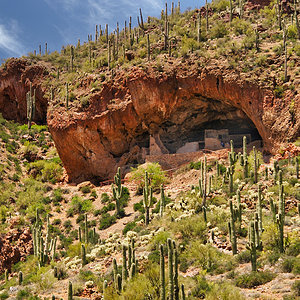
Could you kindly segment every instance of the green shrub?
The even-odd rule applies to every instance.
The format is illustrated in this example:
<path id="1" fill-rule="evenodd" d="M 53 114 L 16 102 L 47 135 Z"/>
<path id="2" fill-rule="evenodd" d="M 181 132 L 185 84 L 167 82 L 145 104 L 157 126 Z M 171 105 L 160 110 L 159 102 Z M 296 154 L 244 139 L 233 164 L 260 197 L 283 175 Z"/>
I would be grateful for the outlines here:
<path id="1" fill-rule="evenodd" d="M 32 162 L 36 160 L 39 149 L 38 148 L 35 144 L 30 143 L 29 141 L 25 141 L 24 146 L 20 149 L 19 153 L 20 151 L 21 156 L 25 158 L 28 162 Z"/>
<path id="2" fill-rule="evenodd" d="M 87 194 L 91 192 L 91 188 L 88 186 L 82 186 L 80 189 L 80 190 L 83 194 Z"/>
<path id="3" fill-rule="evenodd" d="M 57 190 L 56 188 L 53 192 L 53 201 L 54 203 L 61 202 L 63 200 L 62 191 L 59 187 Z"/>
<path id="4" fill-rule="evenodd" d="M 262 234 L 262 241 L 264 249 L 274 251 L 276 248 L 278 251 L 279 247 L 279 233 L 277 225 L 273 223 L 270 224 L 265 226 L 264 231 Z"/>
<path id="5" fill-rule="evenodd" d="M 107 206 L 108 211 L 112 211 L 115 210 L 115 205 L 116 207 L 115 203 L 109 203 Z"/>
<path id="6" fill-rule="evenodd" d="M 7 291 L 1 291 L 0 294 L 0 298 L 1 300 L 5 300 L 5 299 L 9 298 L 9 295 Z"/>
<path id="7" fill-rule="evenodd" d="M 184 241 L 189 242 L 191 241 L 189 240 L 197 239 L 198 243 L 205 242 L 206 240 L 207 227 L 202 215 L 196 215 L 191 217 L 185 218 L 183 219 L 178 222 L 172 223 L 171 230 L 173 232 L 180 233 Z"/>
<path id="8" fill-rule="evenodd" d="M 241 300 L 246 299 L 240 292 L 238 289 L 227 282 L 224 282 L 220 283 L 214 283 L 211 288 L 210 288 L 206 294 L 205 299 L 207 300 L 224 299 L 237 300 Z"/>
<path id="9" fill-rule="evenodd" d="M 92 190 L 90 196 L 96 199 L 98 196 L 97 197 L 97 192 L 94 190 Z"/>
<path id="10" fill-rule="evenodd" d="M 105 214 L 104 213 L 99 221 L 99 229 L 102 230 L 103 230 L 109 227 L 113 224 L 116 223 L 116 217 L 115 215 L 111 216 L 110 214 L 106 213 Z"/>
<path id="11" fill-rule="evenodd" d="M 236 255 L 236 258 L 237 262 L 241 264 L 245 263 L 249 263 L 251 260 L 251 255 L 250 250 L 245 250 Z"/>
<path id="12" fill-rule="evenodd" d="M 235 18 L 232 21 L 232 25 L 234 33 L 234 34 L 238 36 L 239 35 L 246 34 L 247 31 L 250 27 L 251 29 L 251 24 L 249 24 L 249 22 L 243 19 Z"/>
<path id="13" fill-rule="evenodd" d="M 295 280 L 295 281 L 292 286 L 292 290 L 293 292 L 296 296 L 300 296 L 300 280 Z"/>
<path id="14" fill-rule="evenodd" d="M 235 283 L 238 287 L 243 288 L 252 288 L 257 286 L 262 285 L 273 280 L 274 279 L 276 275 L 274 273 L 268 272 L 250 272 L 252 273 L 244 274 L 239 276 L 235 279 Z"/>
<path id="15" fill-rule="evenodd" d="M 195 286 L 192 290 L 192 296 L 197 297 L 197 299 L 204 299 L 207 293 L 211 290 L 212 286 L 206 279 L 205 276 L 201 275 L 198 275 L 196 278 L 196 282 Z"/>
<path id="16" fill-rule="evenodd" d="M 69 212 L 71 212 L 74 214 L 79 214 L 87 212 L 91 210 L 93 205 L 91 200 L 85 200 L 81 198 L 77 195 L 75 195 L 74 197 L 73 195 L 71 202 L 71 206 L 69 210 Z"/>
<path id="17" fill-rule="evenodd" d="M 159 250 L 159 248 L 161 244 L 166 246 L 167 244 L 167 239 L 172 237 L 171 236 L 170 233 L 166 231 L 161 231 L 152 238 L 151 245 L 151 249 L 155 250 L 153 249 Z"/>
<path id="18" fill-rule="evenodd" d="M 283 272 L 289 273 L 293 273 L 296 275 L 300 274 L 300 258 L 296 257 L 286 257 L 281 263 L 281 268 Z"/>
<path id="19" fill-rule="evenodd" d="M 66 229 L 71 229 L 72 228 L 72 224 L 70 220 L 66 220 L 63 225 Z"/>
<path id="20" fill-rule="evenodd" d="M 207 270 L 208 272 L 223 273 L 226 271 L 232 270 L 235 264 L 233 258 L 229 255 L 223 253 L 214 247 L 210 245 L 204 245 L 198 241 L 193 241 L 185 251 L 183 256 L 194 263 L 192 264 L 199 267 L 203 270 Z"/>
<path id="21" fill-rule="evenodd" d="M 43 182 L 50 182 L 54 184 L 55 183 L 60 180 L 63 173 L 63 168 L 57 163 L 49 161 L 43 160 L 39 160 L 28 165 L 27 172 L 34 178 Z"/>
<path id="22" fill-rule="evenodd" d="M 52 225 L 60 225 L 61 223 L 61 219 L 54 219 L 52 223 Z"/>
<path id="23" fill-rule="evenodd" d="M 124 228 L 123 231 L 123 235 L 125 236 L 128 231 L 132 231 L 136 226 L 136 222 L 134 221 L 127 223 Z"/>
<path id="24" fill-rule="evenodd" d="M 104 203 L 102 204 L 109 202 L 110 200 L 110 198 L 108 194 L 106 193 L 102 193 L 101 196 L 101 203 Z"/>
<path id="25" fill-rule="evenodd" d="M 211 5 L 213 9 L 217 12 L 225 11 L 229 6 L 229 1 L 227 0 L 219 0 L 211 2 Z"/>
<path id="26" fill-rule="evenodd" d="M 81 106 L 84 110 L 85 109 L 88 108 L 90 104 L 89 99 L 88 97 L 82 97 L 80 98 Z"/>
<path id="27" fill-rule="evenodd" d="M 217 20 L 214 24 L 212 28 L 210 30 L 210 35 L 212 39 L 219 38 L 220 38 L 224 37 L 228 32 L 225 23 Z"/>
<path id="28" fill-rule="evenodd" d="M 130 179 L 135 182 L 138 186 L 143 187 L 144 185 L 145 175 L 145 173 L 147 170 L 151 184 L 151 186 L 155 189 L 156 189 L 160 188 L 161 184 L 163 184 L 167 182 L 167 178 L 164 171 L 162 170 L 161 166 L 157 163 L 148 163 L 143 165 L 142 165 L 137 168 L 132 168 Z"/>

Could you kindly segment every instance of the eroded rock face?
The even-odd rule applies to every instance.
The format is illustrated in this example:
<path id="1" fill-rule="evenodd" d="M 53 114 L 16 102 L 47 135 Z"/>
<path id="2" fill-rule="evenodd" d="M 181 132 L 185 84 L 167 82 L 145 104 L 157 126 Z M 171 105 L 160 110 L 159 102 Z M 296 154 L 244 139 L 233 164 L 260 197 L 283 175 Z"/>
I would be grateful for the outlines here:
<path id="1" fill-rule="evenodd" d="M 251 120 L 257 129 L 264 143 L 265 149 L 274 153 L 282 143 L 295 139 L 300 134 L 300 98 L 298 94 L 287 93 L 284 99 L 278 99 L 274 97 L 272 90 L 264 89 L 254 82 L 250 82 L 241 76 L 228 69 L 220 68 L 216 65 L 201 67 L 193 64 L 182 66 L 180 62 L 171 64 L 162 74 L 150 67 L 144 70 L 135 67 L 127 73 L 119 73 L 112 83 L 104 85 L 103 90 L 90 94 L 90 106 L 86 111 L 73 113 L 67 112 L 63 107 L 51 108 L 48 113 L 48 125 L 70 180 L 76 182 L 95 179 L 100 180 L 111 179 L 116 170 L 117 166 L 123 166 L 142 162 L 142 148 L 148 146 L 149 136 L 158 133 L 168 138 L 181 140 L 192 130 L 196 130 L 209 122 L 240 119 Z"/>
<path id="2" fill-rule="evenodd" d="M 45 65 L 39 64 L 31 65 L 26 59 L 10 59 L 4 67 L 0 69 L 0 110 L 4 118 L 22 123 L 27 122 L 27 112 L 26 94 L 29 90 L 31 81 L 33 89 L 36 89 L 36 115 L 33 121 L 40 124 L 46 124 L 47 100 L 44 96 L 44 92 L 42 89 L 41 84 L 44 78 L 49 73 Z"/>
<path id="3" fill-rule="evenodd" d="M 25 230 L 21 229 L 18 229 L 11 227 L 11 230 L 7 234 L 0 237 L 0 250 L 1 248 L 0 257 L 0 274 L 4 273 L 5 269 L 10 271 L 12 265 L 20 261 L 25 261 L 27 257 L 33 253 L 33 248 L 32 237 L 29 229 L 27 227 Z"/>

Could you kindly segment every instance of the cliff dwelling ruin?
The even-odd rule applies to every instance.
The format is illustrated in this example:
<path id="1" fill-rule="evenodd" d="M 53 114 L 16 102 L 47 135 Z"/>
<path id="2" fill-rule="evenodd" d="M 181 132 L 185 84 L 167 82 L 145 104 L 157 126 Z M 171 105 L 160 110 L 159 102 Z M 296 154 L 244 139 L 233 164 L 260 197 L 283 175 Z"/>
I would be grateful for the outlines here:
<path id="1" fill-rule="evenodd" d="M 170 168 L 177 167 L 198 157 L 199 155 L 209 151 L 214 151 L 222 149 L 229 149 L 231 140 L 233 141 L 235 149 L 241 148 L 243 143 L 243 137 L 246 135 L 248 147 L 256 146 L 257 147 L 262 147 L 262 140 L 256 128 L 249 118 L 242 118 L 235 120 L 215 121 L 206 123 L 199 127 L 192 128 L 192 130 L 186 132 L 179 130 L 176 133 L 176 128 L 180 130 L 179 126 L 167 124 L 161 127 L 159 132 L 149 135 L 149 147 L 142 147 L 142 157 L 148 162 L 158 162 L 165 168 Z"/>

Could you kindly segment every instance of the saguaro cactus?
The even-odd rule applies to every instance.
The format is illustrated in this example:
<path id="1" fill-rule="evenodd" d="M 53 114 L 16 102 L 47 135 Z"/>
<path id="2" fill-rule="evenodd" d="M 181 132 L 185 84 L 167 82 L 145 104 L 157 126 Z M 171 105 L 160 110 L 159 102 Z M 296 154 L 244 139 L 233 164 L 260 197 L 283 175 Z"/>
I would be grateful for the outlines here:
<path id="1" fill-rule="evenodd" d="M 295 159 L 295 164 L 296 174 L 296 178 L 299 179 L 300 178 L 299 171 L 299 159 L 297 156 Z"/>
<path id="2" fill-rule="evenodd" d="M 259 183 L 258 188 L 258 197 L 257 208 L 258 220 L 259 230 L 261 234 L 263 232 L 262 219 L 262 195 L 261 186 Z"/>
<path id="3" fill-rule="evenodd" d="M 69 281 L 68 288 L 68 300 L 72 300 L 73 298 L 73 290 L 72 283 L 73 282 Z"/>
<path id="4" fill-rule="evenodd" d="M 147 34 L 147 53 L 148 61 L 150 61 L 150 41 L 149 34 Z"/>
<path id="5" fill-rule="evenodd" d="M 254 182 L 257 183 L 258 181 L 258 173 L 259 163 L 259 159 L 257 157 L 257 152 L 255 146 L 253 147 L 254 159 Z"/>
<path id="6" fill-rule="evenodd" d="M 119 293 L 121 293 L 122 289 L 122 278 L 120 274 L 117 274 L 117 288 Z"/>
<path id="7" fill-rule="evenodd" d="M 81 252 L 82 266 L 85 266 L 87 264 L 86 255 L 86 249 L 84 244 L 82 244 L 81 247 Z"/>
<path id="8" fill-rule="evenodd" d="M 173 247 L 171 239 L 170 238 L 167 240 L 168 248 L 168 266 L 169 274 L 168 272 L 169 280 L 169 300 L 174 300 L 174 283 L 173 260 Z"/>
<path id="9" fill-rule="evenodd" d="M 185 294 L 184 284 L 181 284 L 182 298 L 182 300 L 185 300 L 186 299 Z"/>
<path id="10" fill-rule="evenodd" d="M 121 182 L 121 174 L 120 167 L 119 167 L 116 174 L 114 178 L 114 183 L 112 186 L 113 197 L 116 202 L 116 213 L 119 218 L 121 215 L 121 199 L 124 193 L 124 189 Z"/>
<path id="11" fill-rule="evenodd" d="M 71 72 L 75 71 L 74 70 L 74 48 L 72 45 L 70 48 L 71 53 L 70 58 L 71 68 Z"/>
<path id="12" fill-rule="evenodd" d="M 165 197 L 164 188 L 162 184 L 161 187 L 161 193 L 160 208 L 160 216 L 162 219 L 164 211 L 165 207 Z"/>
<path id="13" fill-rule="evenodd" d="M 233 193 L 234 189 L 233 182 L 234 166 L 232 166 L 228 168 L 229 182 L 229 189 L 230 193 Z"/>
<path id="14" fill-rule="evenodd" d="M 249 229 L 249 242 L 247 246 L 247 249 L 250 250 L 251 256 L 251 263 L 252 271 L 255 272 L 257 271 L 257 265 L 256 260 L 257 262 L 256 245 L 255 228 L 254 223 L 255 222 L 251 221 Z"/>
<path id="15" fill-rule="evenodd" d="M 284 82 L 287 82 L 288 81 L 287 66 L 287 40 L 286 42 L 287 36 L 287 31 L 285 22 L 283 22 L 283 38 L 284 54 Z"/>
<path id="16" fill-rule="evenodd" d="M 165 269 L 164 252 L 163 245 L 160 245 L 160 298 L 161 300 L 165 300 L 166 299 L 165 282 Z"/>
<path id="17" fill-rule="evenodd" d="M 123 254 L 122 263 L 122 288 L 124 289 L 126 281 L 128 276 L 127 265 L 127 259 L 126 254 L 127 250 L 125 245 L 123 245 L 122 248 L 122 256 Z"/>
<path id="18" fill-rule="evenodd" d="M 279 198 L 278 213 L 276 219 L 279 231 L 279 241 L 280 253 L 283 253 L 284 251 L 284 231 L 285 213 L 285 207 L 284 190 L 283 185 L 280 185 L 279 189 Z"/>
<path id="19" fill-rule="evenodd" d="M 66 84 L 66 106 L 67 110 L 69 106 L 69 86 L 67 82 Z"/>
<path id="20" fill-rule="evenodd" d="M 174 264 L 173 268 L 174 272 L 174 280 L 173 278 L 174 286 L 174 296 L 175 300 L 179 300 L 179 291 L 178 274 L 178 253 L 176 247 L 175 241 L 173 241 L 173 248 Z"/>
<path id="21" fill-rule="evenodd" d="M 232 251 L 233 255 L 237 254 L 237 241 L 235 225 L 236 215 L 235 209 L 234 209 L 232 200 L 229 201 L 230 208 L 230 212 L 231 216 L 230 217 L 230 221 L 228 222 L 228 226 L 229 236 L 231 243 L 232 247 Z"/>
<path id="22" fill-rule="evenodd" d="M 33 96 L 32 93 L 32 83 L 30 83 L 30 89 L 28 93 L 26 94 L 27 108 L 27 115 L 28 125 L 28 129 L 31 129 L 31 125 L 32 121 L 35 116 L 36 106 L 36 90 L 33 91 Z"/>
<path id="23" fill-rule="evenodd" d="M 201 37 L 201 24 L 202 26 L 201 21 L 201 12 L 199 9 L 197 24 L 197 41 L 199 44 Z"/>
<path id="24" fill-rule="evenodd" d="M 18 284 L 21 285 L 22 285 L 23 281 L 23 274 L 21 270 L 18 275 Z"/>
<path id="25" fill-rule="evenodd" d="M 149 189 L 149 182 L 148 173 L 146 170 L 145 175 L 145 185 L 143 189 L 143 203 L 145 211 L 145 224 L 147 225 L 149 224 L 150 216 L 150 208 L 152 200 L 153 195 L 153 191 L 151 186 Z"/>
<path id="26" fill-rule="evenodd" d="M 108 284 L 107 280 L 104 280 L 103 285 L 103 300 L 106 300 L 106 291 Z"/>
<path id="27" fill-rule="evenodd" d="M 201 198 L 202 196 L 202 206 L 206 206 L 207 190 L 207 159 L 208 158 L 204 157 L 204 161 L 201 165 L 201 176 L 199 182 L 199 194 Z"/>

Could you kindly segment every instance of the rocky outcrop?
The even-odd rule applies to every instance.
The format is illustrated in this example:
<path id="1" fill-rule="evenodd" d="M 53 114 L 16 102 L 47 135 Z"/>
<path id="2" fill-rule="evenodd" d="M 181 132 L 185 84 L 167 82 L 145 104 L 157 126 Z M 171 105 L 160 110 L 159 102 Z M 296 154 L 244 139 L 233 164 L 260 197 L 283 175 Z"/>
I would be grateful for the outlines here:
<path id="1" fill-rule="evenodd" d="M 42 88 L 42 84 L 44 77 L 48 75 L 49 72 L 44 63 L 32 64 L 27 60 L 23 59 L 10 59 L 0 70 L 0 112 L 2 113 L 3 117 L 9 120 L 14 120 L 18 122 L 23 123 L 27 121 L 26 110 L 27 112 L 26 94 L 29 90 L 30 82 L 32 83 L 33 89 L 36 89 L 36 115 L 33 121 L 40 124 L 46 124 L 47 101 L 48 102 L 44 95 L 44 92 Z"/>
<path id="2" fill-rule="evenodd" d="M 178 145 L 191 132 L 196 132 L 200 127 L 209 122 L 242 119 L 252 121 L 263 140 L 265 149 L 274 153 L 282 143 L 295 139 L 300 134 L 300 98 L 296 91 L 292 92 L 286 92 L 284 98 L 275 98 L 272 89 L 264 88 L 254 81 L 250 81 L 232 70 L 213 65 L 200 68 L 196 62 L 187 62 L 183 64 L 179 61 L 171 61 L 162 73 L 150 66 L 144 69 L 135 67 L 125 74 L 121 72 L 115 77 L 113 82 L 104 85 L 101 91 L 96 91 L 90 94 L 90 107 L 85 111 L 68 111 L 61 107 L 51 108 L 48 113 L 48 125 L 70 180 L 76 182 L 95 179 L 100 180 L 111 178 L 118 166 L 124 167 L 136 163 L 142 162 L 142 148 L 149 146 L 149 136 L 159 133 L 166 145 L 173 140 L 178 141 Z"/>
<path id="3" fill-rule="evenodd" d="M 0 237 L 0 250 L 1 248 L 0 257 L 0 274 L 2 274 L 6 269 L 10 271 L 11 270 L 11 266 L 20 261 L 25 261 L 28 256 L 33 254 L 33 250 L 32 237 L 29 229 L 18 229 L 11 227 L 9 233 Z"/>

